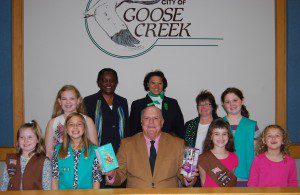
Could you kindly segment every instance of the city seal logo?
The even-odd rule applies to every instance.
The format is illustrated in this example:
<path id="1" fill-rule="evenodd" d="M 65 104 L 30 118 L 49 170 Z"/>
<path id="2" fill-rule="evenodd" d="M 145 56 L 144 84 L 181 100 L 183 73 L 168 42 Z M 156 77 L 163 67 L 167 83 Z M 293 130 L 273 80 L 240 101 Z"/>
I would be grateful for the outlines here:
<path id="1" fill-rule="evenodd" d="M 156 46 L 160 46 L 159 44 L 161 40 L 183 39 L 191 37 L 190 31 L 191 23 L 184 21 L 184 6 L 187 0 L 89 0 L 84 13 L 85 27 L 88 35 L 94 45 L 100 50 L 106 54 L 118 58 L 132 58 L 140 56 L 147 53 Z"/>

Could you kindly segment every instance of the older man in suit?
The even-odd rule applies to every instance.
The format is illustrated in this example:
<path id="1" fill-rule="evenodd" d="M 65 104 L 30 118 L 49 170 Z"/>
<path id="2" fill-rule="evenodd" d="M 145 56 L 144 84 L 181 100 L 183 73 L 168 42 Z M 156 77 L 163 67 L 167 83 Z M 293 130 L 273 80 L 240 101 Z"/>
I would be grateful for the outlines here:
<path id="1" fill-rule="evenodd" d="M 162 188 L 179 187 L 178 183 L 179 179 L 186 185 L 193 183 L 189 178 L 185 179 L 180 173 L 184 152 L 184 141 L 181 139 L 161 131 L 164 121 L 160 110 L 154 106 L 146 107 L 142 112 L 141 121 L 143 131 L 131 137 L 123 139 L 117 155 L 117 158 L 119 162 L 119 168 L 110 172 L 106 173 L 106 183 L 112 185 L 119 185 L 127 179 L 127 187 L 132 188 Z"/>

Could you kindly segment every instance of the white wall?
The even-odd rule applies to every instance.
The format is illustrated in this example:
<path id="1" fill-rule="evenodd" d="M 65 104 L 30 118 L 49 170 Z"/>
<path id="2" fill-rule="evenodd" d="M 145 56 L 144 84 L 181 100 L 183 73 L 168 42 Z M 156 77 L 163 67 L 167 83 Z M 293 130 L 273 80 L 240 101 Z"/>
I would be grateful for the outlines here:
<path id="1" fill-rule="evenodd" d="M 218 37 L 224 40 L 212 41 L 219 46 L 184 46 L 155 47 L 147 53 L 139 57 L 127 59 L 114 58 L 97 49 L 88 36 L 84 24 L 83 14 L 88 0 L 24 0 L 24 49 L 25 97 L 25 120 L 37 119 L 44 128 L 50 118 L 55 97 L 58 90 L 65 84 L 75 84 L 84 97 L 97 91 L 96 79 L 98 71 L 105 67 L 111 67 L 118 71 L 119 79 L 119 85 L 117 89 L 117 93 L 127 98 L 130 106 L 132 101 L 145 96 L 142 83 L 146 73 L 155 69 L 161 69 L 165 74 L 169 83 L 166 95 L 177 99 L 183 112 L 185 121 L 195 117 L 196 112 L 194 99 L 201 89 L 210 89 L 215 96 L 219 105 L 221 92 L 231 85 L 242 89 L 246 98 L 246 105 L 253 119 L 257 120 L 260 128 L 275 121 L 275 27 L 274 0 L 188 0 L 184 6 L 184 22 L 191 22 L 190 31 L 193 38 Z M 125 3 L 117 10 L 120 16 L 129 5 Z M 210 41 L 197 43 L 191 39 L 188 44 L 206 44 Z M 218 114 L 223 116 L 224 112 L 220 105 Z M 165 7 L 169 6 L 158 4 L 151 7 Z M 126 23 L 130 29 L 134 24 Z M 177 44 L 170 40 L 168 43 Z M 105 35 L 102 39 L 107 41 Z M 131 5 L 137 7 L 143 5 Z"/>

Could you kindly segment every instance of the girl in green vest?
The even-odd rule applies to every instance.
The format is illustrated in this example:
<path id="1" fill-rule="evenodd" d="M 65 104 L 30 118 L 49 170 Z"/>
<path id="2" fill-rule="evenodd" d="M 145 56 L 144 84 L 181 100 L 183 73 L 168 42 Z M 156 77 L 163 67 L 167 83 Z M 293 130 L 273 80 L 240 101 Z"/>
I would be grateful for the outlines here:
<path id="1" fill-rule="evenodd" d="M 99 189 L 101 180 L 101 172 L 98 168 L 99 164 L 94 151 L 97 147 L 91 143 L 91 142 L 87 137 L 87 124 L 83 115 L 78 113 L 72 113 L 67 116 L 65 123 L 65 129 L 63 138 L 63 142 L 55 147 L 55 151 L 52 160 L 52 189 Z"/>
<path id="2" fill-rule="evenodd" d="M 238 179 L 237 186 L 242 187 L 246 187 L 251 165 L 254 158 L 254 152 L 255 140 L 259 135 L 259 130 L 257 126 L 257 122 L 249 119 L 249 113 L 246 108 L 244 104 L 244 97 L 242 92 L 238 89 L 233 87 L 234 88 L 228 88 L 222 93 L 221 98 L 222 104 L 227 114 L 224 118 L 230 125 L 230 129 L 234 137 L 234 144 L 239 161 L 239 165 L 237 167 L 234 172 Z"/>

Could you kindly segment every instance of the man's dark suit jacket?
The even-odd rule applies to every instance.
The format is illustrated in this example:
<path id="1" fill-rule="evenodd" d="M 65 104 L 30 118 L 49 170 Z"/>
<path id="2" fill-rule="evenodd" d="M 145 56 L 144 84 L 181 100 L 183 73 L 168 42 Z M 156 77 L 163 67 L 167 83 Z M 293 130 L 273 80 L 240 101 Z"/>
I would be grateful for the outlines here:
<path id="1" fill-rule="evenodd" d="M 177 100 L 170 98 L 165 96 L 162 103 L 162 114 L 164 119 L 164 123 L 162 129 L 163 132 L 166 132 L 184 139 L 184 121 L 182 113 L 178 103 Z M 131 108 L 129 120 L 129 124 L 130 134 L 133 135 L 141 131 L 142 127 L 141 126 L 141 111 L 149 105 L 147 104 L 152 103 L 151 99 L 148 95 L 144 98 L 136 100 L 132 103 Z"/>

